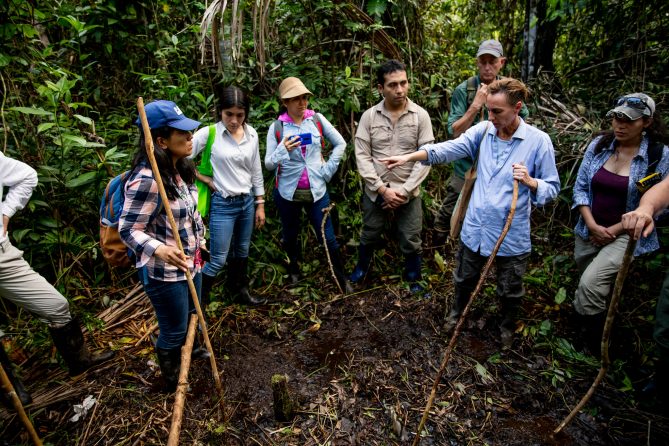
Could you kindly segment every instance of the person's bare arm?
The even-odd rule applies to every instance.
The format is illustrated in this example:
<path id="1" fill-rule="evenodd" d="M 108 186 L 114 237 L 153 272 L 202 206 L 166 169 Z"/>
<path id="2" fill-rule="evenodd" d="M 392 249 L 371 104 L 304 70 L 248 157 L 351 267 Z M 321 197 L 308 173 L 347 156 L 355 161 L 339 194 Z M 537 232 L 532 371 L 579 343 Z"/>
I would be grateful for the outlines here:
<path id="1" fill-rule="evenodd" d="M 646 192 L 642 197 L 638 208 L 622 216 L 622 224 L 624 229 L 637 241 L 641 236 L 646 237 L 651 233 L 654 228 L 653 216 L 669 206 L 669 177 L 666 178 Z"/>

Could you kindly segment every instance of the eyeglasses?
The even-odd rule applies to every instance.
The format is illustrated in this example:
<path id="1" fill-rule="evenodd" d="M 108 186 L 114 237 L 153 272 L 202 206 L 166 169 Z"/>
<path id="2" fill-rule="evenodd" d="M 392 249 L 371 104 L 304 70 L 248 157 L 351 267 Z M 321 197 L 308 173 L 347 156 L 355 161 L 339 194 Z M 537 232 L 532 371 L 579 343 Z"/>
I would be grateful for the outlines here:
<path id="1" fill-rule="evenodd" d="M 639 110 L 643 111 L 646 107 L 652 114 L 652 111 L 648 105 L 645 99 L 634 97 L 622 96 L 615 100 L 614 106 L 618 107 L 626 104 L 630 107 Z"/>

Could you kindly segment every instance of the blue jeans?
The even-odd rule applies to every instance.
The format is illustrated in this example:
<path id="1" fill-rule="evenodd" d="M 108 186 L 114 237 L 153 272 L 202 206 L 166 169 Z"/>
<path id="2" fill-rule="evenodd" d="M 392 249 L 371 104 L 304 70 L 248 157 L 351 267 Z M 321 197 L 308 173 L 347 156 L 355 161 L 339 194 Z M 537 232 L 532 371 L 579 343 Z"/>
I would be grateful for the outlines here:
<path id="1" fill-rule="evenodd" d="M 301 227 L 301 211 L 304 207 L 310 222 L 316 233 L 319 243 L 322 243 L 321 226 L 324 214 L 322 209 L 327 207 L 330 203 L 329 195 L 327 191 L 323 197 L 313 203 L 289 201 L 285 199 L 279 194 L 277 189 L 274 190 L 273 196 L 279 212 L 282 225 L 282 233 L 284 246 L 291 262 L 291 268 L 295 268 L 297 261 L 300 256 L 299 251 L 298 238 Z M 325 225 L 325 237 L 329 252 L 337 251 L 339 247 L 330 217 L 328 216 Z"/>
<path id="2" fill-rule="evenodd" d="M 210 238 L 210 250 L 211 258 L 203 269 L 203 273 L 214 278 L 222 269 L 230 253 L 232 258 L 248 258 L 250 243 L 254 225 L 255 216 L 254 195 L 247 194 L 224 198 L 219 192 L 215 192 L 211 198 L 209 222 Z"/>
<path id="3" fill-rule="evenodd" d="M 158 321 L 160 332 L 156 345 L 157 348 L 166 349 L 180 348 L 185 342 L 188 327 L 189 315 L 196 312 L 190 293 L 187 281 L 167 282 L 153 279 L 142 273 L 142 269 L 139 270 L 140 275 L 146 292 L 154 308 Z M 201 279 L 201 272 L 193 276 L 193 280 L 199 299 Z"/>

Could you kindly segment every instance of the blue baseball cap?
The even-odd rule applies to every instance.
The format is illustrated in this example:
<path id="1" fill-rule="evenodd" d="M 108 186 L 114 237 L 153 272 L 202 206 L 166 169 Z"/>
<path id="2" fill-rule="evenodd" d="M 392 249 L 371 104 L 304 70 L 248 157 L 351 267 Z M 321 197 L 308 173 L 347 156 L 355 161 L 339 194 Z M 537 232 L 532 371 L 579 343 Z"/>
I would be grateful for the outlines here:
<path id="1" fill-rule="evenodd" d="M 145 111 L 150 128 L 153 129 L 167 126 L 178 130 L 189 131 L 195 130 L 201 123 L 186 117 L 180 109 L 174 102 L 165 100 L 157 100 L 150 103 L 145 106 Z M 141 127 L 141 120 L 139 118 L 134 122 Z"/>

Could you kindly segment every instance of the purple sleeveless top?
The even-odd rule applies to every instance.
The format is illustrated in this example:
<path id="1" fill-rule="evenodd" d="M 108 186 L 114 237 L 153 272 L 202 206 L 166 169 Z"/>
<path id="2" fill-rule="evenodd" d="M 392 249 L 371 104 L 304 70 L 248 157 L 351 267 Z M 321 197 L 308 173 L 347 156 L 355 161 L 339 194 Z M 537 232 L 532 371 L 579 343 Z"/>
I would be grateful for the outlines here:
<path id="1" fill-rule="evenodd" d="M 592 193 L 592 201 L 591 212 L 597 224 L 607 227 L 619 223 L 623 214 L 626 212 L 626 205 L 629 180 L 629 176 L 623 176 L 610 172 L 602 166 L 593 177 L 591 185 Z"/>

